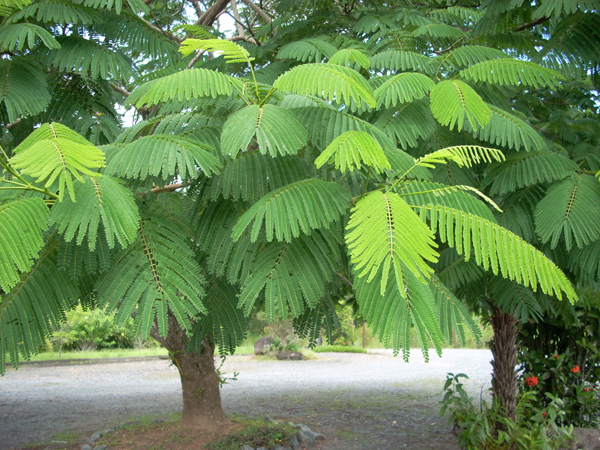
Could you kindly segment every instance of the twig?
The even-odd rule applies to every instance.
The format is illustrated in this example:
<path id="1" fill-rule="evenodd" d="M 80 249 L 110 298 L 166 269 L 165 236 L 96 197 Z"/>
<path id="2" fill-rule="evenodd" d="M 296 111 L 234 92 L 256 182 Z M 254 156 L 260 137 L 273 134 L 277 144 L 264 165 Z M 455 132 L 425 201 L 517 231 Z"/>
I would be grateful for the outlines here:
<path id="1" fill-rule="evenodd" d="M 153 193 L 171 192 L 173 191 L 190 186 L 192 182 L 188 181 L 187 181 L 185 182 L 168 185 L 161 187 L 156 187 L 150 190 Z"/>
<path id="2" fill-rule="evenodd" d="M 261 8 L 250 0 L 242 0 L 245 4 L 258 14 L 265 22 L 269 24 L 272 22 L 272 18 Z"/>
<path id="3" fill-rule="evenodd" d="M 529 23 L 526 23 L 515 28 L 513 30 L 517 32 L 532 28 L 536 26 L 549 20 L 549 17 L 544 16 L 540 18 L 533 21 Z"/>

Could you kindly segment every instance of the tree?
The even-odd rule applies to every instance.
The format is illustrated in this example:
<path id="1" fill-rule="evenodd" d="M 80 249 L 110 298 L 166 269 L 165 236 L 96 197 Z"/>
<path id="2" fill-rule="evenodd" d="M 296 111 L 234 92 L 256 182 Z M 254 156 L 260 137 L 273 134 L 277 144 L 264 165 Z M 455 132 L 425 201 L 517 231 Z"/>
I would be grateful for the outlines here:
<path id="1" fill-rule="evenodd" d="M 2 30 L 9 37 L 7 62 L 4 128 L 14 140 L 5 147 L 0 211 L 1 367 L 8 352 L 13 363 L 35 351 L 53 323 L 62 319 L 72 300 L 81 298 L 117 311 L 116 320 L 125 321 L 133 314 L 139 334 L 155 336 L 168 350 L 183 379 L 184 423 L 217 426 L 224 420 L 212 354 L 232 352 L 245 334 L 248 314 L 264 306 L 269 321 L 292 316 L 296 330 L 313 341 L 324 326 L 330 333 L 337 325 L 332 301 L 345 283 L 352 284 L 362 314 L 383 342 L 408 357 L 410 328 L 415 328 L 426 357 L 430 344 L 439 354 L 444 340 L 468 326 L 478 333 L 467 307 L 434 272 L 458 257 L 491 274 L 551 296 L 573 300 L 577 297 L 567 278 L 548 257 L 501 224 L 491 212 L 499 206 L 476 187 L 490 164 L 503 164 L 505 154 L 489 145 L 528 151 L 546 142 L 501 94 L 531 88 L 557 90 L 565 76 L 542 61 L 535 63 L 512 51 L 527 40 L 505 38 L 507 53 L 491 47 L 498 37 L 477 27 L 493 7 L 414 5 L 410 2 L 282 2 L 265 9 L 247 1 L 231 9 L 240 26 L 235 44 L 200 26 L 229 3 L 217 1 L 203 13 L 198 2 L 189 2 L 200 14 L 194 25 L 171 26 L 186 18 L 182 8 L 170 12 L 173 3 L 160 4 L 149 21 L 143 2 L 86 1 L 65 5 L 50 1 L 7 3 Z M 51 76 L 63 87 L 81 78 L 87 89 L 75 106 L 62 98 L 73 91 L 50 90 L 36 109 L 29 106 Z M 115 92 L 123 94 L 143 119 L 119 133 L 119 117 L 114 108 Z M 12 82 L 11 72 L 34 66 L 37 76 Z M 103 48 L 105 57 L 86 58 L 91 44 Z M 105 88 L 106 98 L 89 89 L 90 77 Z M 115 84 L 127 61 L 135 70 Z M 111 21 L 96 21 L 98 10 L 111 16 Z M 19 36 L 28 29 L 37 30 L 27 42 Z M 110 114 L 97 110 L 101 98 Z M 125 44 L 138 41 L 147 46 L 141 49 Z M 80 120 L 81 110 L 89 112 L 88 122 Z M 182 58 L 172 53 L 178 43 Z"/>

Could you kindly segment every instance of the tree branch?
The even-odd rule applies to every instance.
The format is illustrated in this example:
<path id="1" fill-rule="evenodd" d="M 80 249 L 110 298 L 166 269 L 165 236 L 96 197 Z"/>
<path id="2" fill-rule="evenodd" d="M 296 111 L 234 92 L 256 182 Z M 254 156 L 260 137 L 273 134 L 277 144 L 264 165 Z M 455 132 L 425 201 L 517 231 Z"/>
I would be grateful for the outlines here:
<path id="1" fill-rule="evenodd" d="M 536 26 L 549 20 L 549 17 L 544 16 L 540 18 L 533 21 L 529 23 L 526 23 L 517 27 L 512 30 L 514 31 L 519 32 Z"/>
<path id="2" fill-rule="evenodd" d="M 156 187 L 150 190 L 153 194 L 165 192 L 170 192 L 183 188 L 187 187 L 191 185 L 191 182 L 187 181 L 185 182 L 168 185 L 161 187 Z"/>
<path id="3" fill-rule="evenodd" d="M 215 21 L 220 13 L 226 8 L 230 1 L 231 0 L 216 0 L 215 3 L 204 12 L 195 23 L 195 25 L 199 25 L 212 26 Z"/>
<path id="4" fill-rule="evenodd" d="M 245 4 L 258 14 L 265 22 L 269 24 L 272 22 L 272 18 L 261 8 L 250 0 L 242 0 Z"/>

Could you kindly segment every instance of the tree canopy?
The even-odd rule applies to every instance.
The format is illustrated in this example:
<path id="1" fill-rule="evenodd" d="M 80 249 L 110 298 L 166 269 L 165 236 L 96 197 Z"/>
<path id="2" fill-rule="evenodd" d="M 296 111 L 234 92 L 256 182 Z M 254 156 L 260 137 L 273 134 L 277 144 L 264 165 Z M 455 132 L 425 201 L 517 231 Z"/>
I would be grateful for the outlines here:
<path id="1" fill-rule="evenodd" d="M 600 61 L 600 18 L 595 2 L 543 2 L 350 1 L 253 2 L 214 2 L 204 10 L 198 2 L 7 0 L 0 2 L 0 70 L 4 83 L 0 113 L 3 130 L 0 191 L 0 371 L 8 354 L 13 365 L 32 354 L 75 301 L 116 309 L 119 321 L 134 315 L 138 332 L 146 336 L 154 329 L 164 338 L 175 325 L 188 334 L 190 349 L 209 337 L 223 353 L 232 352 L 245 335 L 248 314 L 263 307 L 270 321 L 291 316 L 298 331 L 311 340 L 337 325 L 333 303 L 341 290 L 351 285 L 362 314 L 384 343 L 409 357 L 411 328 L 416 329 L 425 356 L 431 345 L 438 353 L 454 329 L 462 337 L 465 325 L 478 334 L 464 300 L 490 292 L 511 292 L 497 299 L 504 307 L 535 316 L 541 298 L 577 299 L 571 280 L 598 283 L 600 275 L 600 169 L 597 95 Z M 209 25 L 228 6 L 239 27 L 231 40 Z M 124 128 L 120 105 L 134 110 L 135 124 Z"/>

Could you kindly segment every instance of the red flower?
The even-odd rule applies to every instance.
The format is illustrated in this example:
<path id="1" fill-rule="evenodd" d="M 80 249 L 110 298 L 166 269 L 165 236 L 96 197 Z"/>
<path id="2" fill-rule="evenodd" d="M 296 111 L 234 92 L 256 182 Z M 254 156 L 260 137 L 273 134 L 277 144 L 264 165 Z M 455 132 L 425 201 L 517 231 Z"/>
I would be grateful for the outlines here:
<path id="1" fill-rule="evenodd" d="M 580 372 L 580 367 L 578 365 L 576 365 L 574 366 L 569 370 L 573 373 L 577 373 Z"/>
<path id="2" fill-rule="evenodd" d="M 538 383 L 538 378 L 535 376 L 525 377 L 525 382 L 527 385 L 531 387 L 537 385 Z"/>
<path id="3" fill-rule="evenodd" d="M 547 412 L 543 412 L 542 414 L 542 418 L 543 416 L 544 418 L 549 414 Z"/>
<path id="4" fill-rule="evenodd" d="M 586 392 L 590 392 L 590 388 L 589 387 L 585 387 L 583 390 Z"/>
<path id="5" fill-rule="evenodd" d="M 555 359 L 558 359 L 559 357 L 558 353 L 557 355 L 556 353 L 554 356 Z"/>

